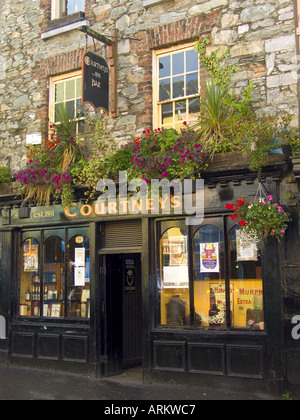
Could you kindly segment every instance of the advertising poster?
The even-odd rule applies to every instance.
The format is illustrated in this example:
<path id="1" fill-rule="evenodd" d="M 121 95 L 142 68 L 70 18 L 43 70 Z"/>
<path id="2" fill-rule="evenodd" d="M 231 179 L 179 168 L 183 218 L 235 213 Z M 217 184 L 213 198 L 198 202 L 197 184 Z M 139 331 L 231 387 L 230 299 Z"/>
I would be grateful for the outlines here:
<path id="1" fill-rule="evenodd" d="M 200 272 L 203 273 L 218 273 L 220 272 L 219 249 L 219 243 L 201 243 L 200 246 Z"/>
<path id="2" fill-rule="evenodd" d="M 236 232 L 237 254 L 237 260 L 238 262 L 247 261 L 258 261 L 258 250 L 257 243 L 249 240 L 245 234 L 245 233 L 242 232 L 238 230 Z"/>
<path id="3" fill-rule="evenodd" d="M 31 239 L 30 239 L 25 242 L 24 249 L 24 272 L 34 272 L 38 271 L 39 266 L 38 245 L 32 245 Z"/>

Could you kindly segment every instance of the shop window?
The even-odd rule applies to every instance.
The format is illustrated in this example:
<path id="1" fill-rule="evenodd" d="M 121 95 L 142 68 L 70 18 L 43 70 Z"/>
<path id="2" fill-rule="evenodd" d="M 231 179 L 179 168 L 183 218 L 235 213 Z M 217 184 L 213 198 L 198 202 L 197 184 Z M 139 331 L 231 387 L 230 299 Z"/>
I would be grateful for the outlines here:
<path id="1" fill-rule="evenodd" d="M 24 241 L 21 247 L 21 266 L 20 270 L 21 274 L 20 281 L 20 316 L 40 316 L 40 295 L 41 291 L 40 274 L 40 255 L 39 242 L 33 238 L 29 238 Z"/>
<path id="2" fill-rule="evenodd" d="M 224 263 L 224 238 L 223 231 L 218 226 L 210 225 L 205 225 L 198 230 L 194 236 L 194 292 L 195 314 L 195 321 L 198 326 L 222 327 L 226 327 L 226 303 Z"/>
<path id="3" fill-rule="evenodd" d="M 160 325 L 183 327 L 190 327 L 220 329 L 237 328 L 241 329 L 264 330 L 264 304 L 263 283 L 261 263 L 261 253 L 259 245 L 242 236 L 240 226 L 232 226 L 232 222 L 226 217 L 217 217 L 209 220 L 199 228 L 186 228 L 182 225 L 165 230 L 163 222 L 160 228 L 166 232 L 161 235 L 160 244 Z"/>
<path id="4" fill-rule="evenodd" d="M 44 246 L 44 271 L 43 293 L 42 297 L 43 303 L 43 316 L 56 318 L 64 316 L 64 296 L 65 274 L 65 242 L 59 237 L 53 236 L 45 241 Z"/>
<path id="5" fill-rule="evenodd" d="M 261 251 L 258 245 L 251 241 L 247 243 L 247 238 L 242 238 L 240 228 L 234 227 L 230 233 L 230 254 L 231 259 L 230 264 L 230 276 L 232 300 L 231 304 L 232 318 L 232 327 L 245 328 L 264 329 L 264 315 L 263 292 L 263 286 L 261 262 Z"/>
<path id="6" fill-rule="evenodd" d="M 85 0 L 52 0 L 51 7 L 52 5 L 51 16 L 52 14 L 52 19 L 57 19 L 79 12 L 84 12 L 85 8 Z"/>
<path id="7" fill-rule="evenodd" d="M 188 251 L 187 234 L 179 228 L 169 228 L 163 235 L 161 239 L 161 325 L 182 326 L 189 322 L 189 300 L 190 302 L 189 287 L 188 258 Z"/>
<path id="8" fill-rule="evenodd" d="M 65 318 L 77 318 L 86 319 L 90 318 L 90 258 L 89 239 L 82 235 L 77 235 L 70 239 L 66 248 L 64 239 L 60 236 L 56 235 L 52 235 L 45 239 L 45 240 L 40 254 L 40 242 L 34 238 L 29 238 L 24 241 L 21 246 L 21 252 L 20 303 L 19 316 L 24 317 Z M 43 231 L 41 235 L 43 237 Z"/>
<path id="9" fill-rule="evenodd" d="M 55 77 L 51 79 L 50 88 L 50 108 L 49 106 L 50 114 L 50 121 L 54 124 L 60 124 L 62 110 L 66 110 L 70 121 L 74 121 L 74 135 L 83 135 L 85 130 L 84 111 L 84 107 L 81 103 L 82 87 L 82 77 L 81 72 L 76 72 L 68 75 Z"/>
<path id="10" fill-rule="evenodd" d="M 180 129 L 184 122 L 192 124 L 197 122 L 200 111 L 200 91 L 199 68 L 199 59 L 198 54 L 195 50 L 193 45 L 189 45 L 188 47 L 169 50 L 154 53 L 154 76 L 153 80 L 154 90 L 154 104 L 155 108 L 154 113 L 155 125 L 157 129 L 159 127 Z"/>
<path id="11" fill-rule="evenodd" d="M 89 239 L 79 234 L 71 239 L 68 244 L 68 269 L 67 300 L 67 313 L 68 317 L 85 318 L 90 318 L 90 256 Z"/>

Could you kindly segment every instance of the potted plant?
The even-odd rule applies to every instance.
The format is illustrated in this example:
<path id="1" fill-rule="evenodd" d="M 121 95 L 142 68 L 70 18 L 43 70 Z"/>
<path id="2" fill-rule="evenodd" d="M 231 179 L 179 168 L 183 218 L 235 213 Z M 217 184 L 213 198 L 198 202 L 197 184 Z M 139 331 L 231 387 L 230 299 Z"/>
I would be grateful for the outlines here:
<path id="1" fill-rule="evenodd" d="M 61 198 L 64 205 L 70 205 L 73 200 L 73 183 L 72 172 L 78 170 L 78 167 L 82 168 L 86 163 L 89 153 L 82 141 L 74 136 L 74 122 L 70 121 L 66 109 L 62 107 L 60 110 L 60 125 L 50 126 L 52 133 L 50 138 L 46 143 L 35 150 L 32 157 L 26 164 L 26 168 L 15 174 L 15 178 L 21 185 L 21 192 L 24 196 L 24 202 L 31 200 L 38 205 L 48 205 L 51 197 Z"/>
<path id="2" fill-rule="evenodd" d="M 247 198 L 241 196 L 232 203 L 225 204 L 225 208 L 232 211 L 233 213 L 230 218 L 237 221 L 246 237 L 248 237 L 250 241 L 254 241 L 263 243 L 267 237 L 274 237 L 280 240 L 284 235 L 291 220 L 290 214 L 283 209 L 277 202 L 273 202 L 273 197 L 269 195 L 266 197 L 261 197 L 250 202 Z"/>

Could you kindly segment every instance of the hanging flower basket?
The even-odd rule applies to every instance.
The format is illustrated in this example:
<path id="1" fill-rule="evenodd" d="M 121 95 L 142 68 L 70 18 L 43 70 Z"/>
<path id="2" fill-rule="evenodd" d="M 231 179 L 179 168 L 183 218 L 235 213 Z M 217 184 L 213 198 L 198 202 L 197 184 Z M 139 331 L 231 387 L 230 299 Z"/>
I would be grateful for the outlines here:
<path id="1" fill-rule="evenodd" d="M 238 224 L 242 227 L 242 231 L 246 234 L 250 241 L 264 242 L 267 237 L 274 237 L 278 239 L 282 238 L 287 230 L 288 224 L 291 220 L 290 214 L 283 209 L 277 202 L 273 202 L 273 197 L 270 195 L 266 195 L 260 194 L 260 196 L 257 195 L 254 201 L 250 201 L 246 198 L 241 196 L 236 200 L 234 198 L 234 203 L 229 203 L 225 205 L 225 208 L 233 211 L 233 214 L 229 217 L 233 220 L 236 220 Z"/>

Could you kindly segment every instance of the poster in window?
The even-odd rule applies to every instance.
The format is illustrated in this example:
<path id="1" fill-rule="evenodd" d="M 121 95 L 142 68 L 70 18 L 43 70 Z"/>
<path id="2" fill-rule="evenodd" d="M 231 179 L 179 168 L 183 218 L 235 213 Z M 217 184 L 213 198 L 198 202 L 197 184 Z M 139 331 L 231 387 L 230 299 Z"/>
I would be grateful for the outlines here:
<path id="1" fill-rule="evenodd" d="M 187 264 L 187 252 L 186 237 L 183 237 L 179 236 L 177 237 L 173 237 L 166 239 L 163 240 L 163 252 L 164 256 L 168 255 L 169 259 L 169 265 L 172 266 L 186 266 Z"/>
<path id="2" fill-rule="evenodd" d="M 169 289 L 173 288 L 178 289 L 183 289 L 189 288 L 189 278 L 188 267 L 187 265 L 185 266 L 165 266 L 163 269 L 163 288 L 165 289 Z"/>
<path id="3" fill-rule="evenodd" d="M 85 286 L 85 267 L 75 267 L 75 273 L 74 277 L 75 277 L 74 281 L 74 285 L 77 287 L 81 287 Z"/>
<path id="4" fill-rule="evenodd" d="M 25 242 L 24 247 L 24 272 L 34 272 L 38 271 L 38 266 L 39 268 L 38 261 L 39 258 L 38 253 L 38 245 L 32 245 L 32 240 L 30 239 Z"/>
<path id="5" fill-rule="evenodd" d="M 75 266 L 78 267 L 84 267 L 85 265 L 85 248 L 75 248 Z"/>
<path id="6" fill-rule="evenodd" d="M 258 261 L 258 248 L 257 243 L 252 240 L 249 240 L 249 239 L 245 233 L 237 229 L 236 234 L 237 259 L 238 262 L 247 261 Z"/>
<path id="7" fill-rule="evenodd" d="M 200 246 L 200 272 L 203 273 L 218 273 L 220 272 L 219 249 L 219 243 L 201 243 Z"/>

